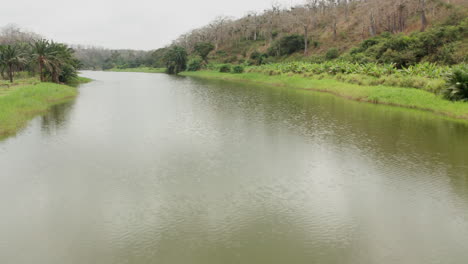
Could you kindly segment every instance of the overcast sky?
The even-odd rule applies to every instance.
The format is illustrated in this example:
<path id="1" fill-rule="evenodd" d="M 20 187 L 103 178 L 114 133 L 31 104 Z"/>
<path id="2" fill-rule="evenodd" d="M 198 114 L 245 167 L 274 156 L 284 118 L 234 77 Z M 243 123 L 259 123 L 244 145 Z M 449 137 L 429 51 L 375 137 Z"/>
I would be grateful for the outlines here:
<path id="1" fill-rule="evenodd" d="M 60 42 L 75 44 L 93 45 L 107 48 L 120 49 L 125 48 L 151 50 L 165 46 L 180 35 L 192 29 L 205 25 L 218 16 L 227 16 L 240 17 L 251 10 L 260 11 L 270 7 L 273 0 L 124 0 L 14 0 L 12 1 L 2 1 L 0 8 L 0 27 L 9 24 L 14 24 Z M 285 6 L 305 2 L 302 0 L 277 0 L 277 2 Z"/>

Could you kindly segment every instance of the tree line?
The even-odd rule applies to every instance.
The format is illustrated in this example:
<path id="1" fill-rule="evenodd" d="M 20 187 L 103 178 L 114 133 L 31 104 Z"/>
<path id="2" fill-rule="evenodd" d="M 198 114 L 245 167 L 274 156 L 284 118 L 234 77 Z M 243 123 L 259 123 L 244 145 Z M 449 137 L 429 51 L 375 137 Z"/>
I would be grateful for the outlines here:
<path id="1" fill-rule="evenodd" d="M 77 77 L 77 70 L 79 67 L 79 60 L 74 57 L 74 50 L 64 44 L 44 39 L 40 36 L 34 33 L 21 31 L 20 29 L 14 26 L 7 26 L 1 31 L 0 38 L 0 74 L 3 79 L 7 79 L 11 82 L 13 82 L 16 74 L 19 72 L 28 72 L 32 75 L 37 73 L 40 77 L 41 82 L 51 81 L 57 83 L 63 83 L 68 82 Z"/>
<path id="2" fill-rule="evenodd" d="M 80 60 L 83 69 L 94 70 L 107 70 L 115 68 L 120 69 L 142 67 L 152 67 L 157 68 L 164 67 L 164 64 L 162 60 L 166 49 L 164 48 L 151 51 L 133 50 L 114 50 L 97 47 L 88 47 L 79 45 L 72 46 L 75 51 L 75 56 Z"/>

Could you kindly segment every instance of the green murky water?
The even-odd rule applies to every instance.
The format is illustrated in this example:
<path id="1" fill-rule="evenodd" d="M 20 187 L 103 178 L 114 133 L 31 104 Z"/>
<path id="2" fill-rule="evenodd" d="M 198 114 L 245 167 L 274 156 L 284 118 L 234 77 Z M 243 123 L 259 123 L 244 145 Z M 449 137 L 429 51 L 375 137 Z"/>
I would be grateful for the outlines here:
<path id="1" fill-rule="evenodd" d="M 86 72 L 85 76 L 97 80 L 80 88 L 80 96 L 73 102 L 55 107 L 45 116 L 36 118 L 19 135 L 0 141 L 0 263 L 23 264 L 81 264 L 85 263 L 120 264 L 166 263 L 170 264 L 269 263 L 412 264 L 423 263 L 465 264 L 468 260 L 468 125 L 415 111 L 346 101 L 329 95 L 279 88 L 270 88 L 169 76 L 160 74 Z"/>

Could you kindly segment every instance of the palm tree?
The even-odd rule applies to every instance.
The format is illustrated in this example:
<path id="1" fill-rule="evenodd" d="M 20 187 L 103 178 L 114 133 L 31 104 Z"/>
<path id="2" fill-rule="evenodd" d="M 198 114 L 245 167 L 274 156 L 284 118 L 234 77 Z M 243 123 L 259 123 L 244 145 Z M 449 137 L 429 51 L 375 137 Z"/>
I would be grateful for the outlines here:
<path id="1" fill-rule="evenodd" d="M 46 81 L 45 74 L 44 70 L 48 70 L 51 71 L 53 66 L 52 60 L 56 54 L 55 50 L 51 48 L 51 44 L 48 40 L 43 39 L 36 41 L 32 46 L 32 53 L 33 57 L 37 62 L 39 66 L 40 79 L 42 83 Z"/>
<path id="2" fill-rule="evenodd" d="M 25 55 L 17 45 L 5 45 L 0 48 L 0 64 L 5 68 L 6 68 L 8 74 L 8 78 L 12 84 L 13 81 L 14 73 L 19 67 L 25 63 L 26 59 L 25 60 Z"/>
<path id="3" fill-rule="evenodd" d="M 52 81 L 58 83 L 60 82 L 60 77 L 65 69 L 69 66 L 74 64 L 73 51 L 70 47 L 69 49 L 65 44 L 51 42 L 49 49 L 50 49 L 53 56 L 50 57 L 51 64 L 50 73 Z"/>
<path id="4" fill-rule="evenodd" d="M 49 75 L 51 80 L 56 83 L 58 83 L 62 80 L 62 81 L 66 81 L 71 78 L 76 77 L 76 69 L 78 66 L 77 60 L 73 56 L 74 51 L 66 45 L 60 43 L 50 42 L 46 40 L 38 40 L 33 45 L 33 59 L 37 62 L 39 66 L 40 78 L 42 82 L 46 82 L 46 75 Z"/>

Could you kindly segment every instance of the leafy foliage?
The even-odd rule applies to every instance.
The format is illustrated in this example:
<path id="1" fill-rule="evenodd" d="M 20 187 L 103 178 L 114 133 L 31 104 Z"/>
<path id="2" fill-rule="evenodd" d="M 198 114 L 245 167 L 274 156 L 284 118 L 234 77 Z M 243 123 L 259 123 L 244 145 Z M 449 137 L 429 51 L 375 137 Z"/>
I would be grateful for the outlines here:
<path id="1" fill-rule="evenodd" d="M 410 87 L 422 89 L 432 92 L 439 93 L 445 86 L 444 78 L 452 73 L 453 69 L 448 66 L 440 66 L 429 62 L 413 65 L 402 69 L 398 69 L 395 64 L 361 63 L 353 63 L 345 61 L 328 61 L 323 63 L 292 62 L 286 63 L 280 63 L 249 67 L 248 72 L 256 72 L 265 73 L 269 75 L 292 74 L 300 74 L 304 76 L 314 76 L 317 78 L 323 78 L 323 76 L 327 76 L 347 82 L 363 85 L 378 85 L 382 84 L 390 86 Z"/>
<path id="2" fill-rule="evenodd" d="M 332 60 L 338 58 L 340 54 L 339 55 L 339 50 L 336 48 L 330 48 L 327 52 L 325 56 L 326 59 L 328 60 Z"/>
<path id="3" fill-rule="evenodd" d="M 41 39 L 32 44 L 32 59 L 38 63 L 41 81 L 45 81 L 49 79 L 56 83 L 63 82 L 67 82 L 77 77 L 76 70 L 80 65 L 78 60 L 73 56 L 74 50 L 68 47 L 67 45 L 59 43 L 51 42 L 47 40 Z"/>
<path id="4" fill-rule="evenodd" d="M 237 74 L 242 73 L 244 72 L 244 67 L 240 65 L 237 65 L 233 67 L 232 70 L 233 73 L 239 73 Z"/>
<path id="5" fill-rule="evenodd" d="M 410 35 L 398 34 L 394 35 L 387 33 L 365 40 L 356 48 L 351 50 L 349 60 L 353 62 L 366 62 L 395 63 L 397 68 L 404 68 L 424 61 L 431 62 L 441 62 L 447 64 L 453 64 L 459 62 L 457 58 L 453 56 L 455 49 L 454 43 L 461 41 L 468 32 L 468 18 L 456 25 L 442 25 L 434 27 L 424 32 L 418 32 Z"/>
<path id="6" fill-rule="evenodd" d="M 268 54 L 264 53 L 261 53 L 257 51 L 255 51 L 251 53 L 250 58 L 253 62 L 254 65 L 260 65 L 264 64 L 266 59 L 268 58 Z"/>
<path id="7" fill-rule="evenodd" d="M 190 58 L 187 65 L 187 70 L 190 71 L 197 71 L 201 69 L 203 65 L 203 61 L 201 57 L 197 56 Z"/>
<path id="8" fill-rule="evenodd" d="M 220 73 L 221 72 L 226 73 L 231 72 L 231 66 L 227 64 L 223 65 L 219 68 Z"/>
<path id="9" fill-rule="evenodd" d="M 213 51 L 215 47 L 214 46 L 212 43 L 208 42 L 200 42 L 195 44 L 194 49 L 195 53 L 199 55 L 205 62 L 207 62 L 208 54 L 212 51 Z"/>
<path id="10" fill-rule="evenodd" d="M 170 74 L 177 74 L 182 71 L 186 70 L 187 58 L 187 52 L 184 47 L 178 46 L 173 46 L 173 47 L 169 49 L 164 58 L 166 64 L 167 72 Z"/>
<path id="11" fill-rule="evenodd" d="M 21 42 L 0 46 L 0 66 L 2 77 L 5 77 L 3 72 L 7 71 L 8 79 L 13 83 L 13 78 L 16 72 L 24 71 L 35 72 L 39 72 L 41 81 L 52 81 L 56 83 L 65 82 L 69 82 L 78 77 L 76 71 L 80 64 L 74 56 L 74 51 L 65 44 L 57 43 L 42 39 L 39 39 L 29 45 Z"/>
<path id="12" fill-rule="evenodd" d="M 333 75 L 340 74 L 361 74 L 376 77 L 387 75 L 404 76 L 417 76 L 429 78 L 444 78 L 450 71 L 450 67 L 446 66 L 437 66 L 436 64 L 428 63 L 423 63 L 408 67 L 409 68 L 398 69 L 395 64 L 389 64 L 367 63 L 362 64 L 343 61 L 328 61 L 323 63 L 317 63 L 297 62 L 270 64 L 264 65 L 251 68 L 252 71 L 266 72 L 272 70 L 281 73 L 289 73 L 302 74 L 306 73 L 317 74 L 329 74 Z"/>
<path id="13" fill-rule="evenodd" d="M 453 101 L 468 101 L 468 65 L 462 65 L 455 68 L 453 72 L 448 79 L 448 87 L 444 93 L 445 97 Z"/>
<path id="14" fill-rule="evenodd" d="M 298 51 L 303 50 L 304 50 L 305 45 L 304 41 L 304 37 L 301 35 L 295 34 L 291 34 L 293 35 L 287 35 L 276 41 L 272 44 L 268 51 L 268 54 L 272 56 L 277 56 L 290 55 Z"/>
<path id="15" fill-rule="evenodd" d="M 4 46 L 0 46 L 0 65 L 2 73 L 6 70 L 8 74 L 8 78 L 12 83 L 13 81 L 15 71 L 19 70 L 21 66 L 25 64 L 27 59 L 25 53 L 20 49 L 19 45 L 6 45 Z"/>

